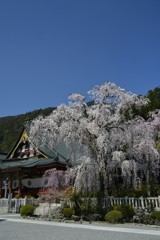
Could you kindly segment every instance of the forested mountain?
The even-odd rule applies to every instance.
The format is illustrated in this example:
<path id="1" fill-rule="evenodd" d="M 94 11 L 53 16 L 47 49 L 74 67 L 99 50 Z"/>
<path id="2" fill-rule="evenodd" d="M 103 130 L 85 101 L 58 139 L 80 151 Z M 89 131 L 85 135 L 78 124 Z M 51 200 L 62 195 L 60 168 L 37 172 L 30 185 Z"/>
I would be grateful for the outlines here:
<path id="1" fill-rule="evenodd" d="M 41 115 L 46 116 L 48 116 L 55 108 L 50 107 L 50 108 L 36 110 L 28 113 L 19 115 L 13 116 L 4 117 L 0 118 L 0 152 L 2 152 L 7 153 L 11 148 L 17 139 L 22 128 L 26 122 L 30 121 L 37 117 Z"/>
<path id="2" fill-rule="evenodd" d="M 0 152 L 8 152 L 11 148 L 17 139 L 22 128 L 26 122 L 32 120 L 40 115 L 47 116 L 56 108 L 52 107 L 48 107 L 50 108 L 36 110 L 28 113 L 19 115 L 13 116 L 4 117 L 0 118 Z M 147 113 L 155 109 L 160 109 L 160 87 L 158 87 L 153 90 L 148 91 L 148 92 L 146 96 L 150 99 L 150 103 L 148 107 L 146 108 L 145 106 L 144 110 L 140 110 L 145 112 L 144 113 L 140 113 L 146 117 Z M 93 104 L 93 102 L 91 102 L 87 105 Z"/>

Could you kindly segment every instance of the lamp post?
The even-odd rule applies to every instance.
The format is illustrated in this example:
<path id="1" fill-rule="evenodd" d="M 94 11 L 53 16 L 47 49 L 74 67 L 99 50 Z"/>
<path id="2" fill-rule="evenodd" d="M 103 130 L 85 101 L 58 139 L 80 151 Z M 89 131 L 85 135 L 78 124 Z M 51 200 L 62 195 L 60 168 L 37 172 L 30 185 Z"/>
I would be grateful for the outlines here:
<path id="1" fill-rule="evenodd" d="M 4 186 L 5 184 L 5 189 L 4 198 L 7 198 L 8 186 L 8 177 L 5 181 Z"/>

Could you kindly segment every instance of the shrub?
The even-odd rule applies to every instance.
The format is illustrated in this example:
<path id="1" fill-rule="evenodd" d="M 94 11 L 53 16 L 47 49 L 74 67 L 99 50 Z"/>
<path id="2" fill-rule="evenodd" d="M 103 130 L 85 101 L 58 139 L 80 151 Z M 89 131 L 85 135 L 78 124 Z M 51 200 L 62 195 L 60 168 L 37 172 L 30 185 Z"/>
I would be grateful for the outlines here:
<path id="1" fill-rule="evenodd" d="M 116 193 L 116 195 L 112 193 L 112 195 L 115 195 L 117 197 L 139 197 L 143 196 L 144 197 L 148 197 L 148 190 L 149 190 L 147 185 L 142 185 L 140 189 L 129 189 L 125 187 L 119 187 Z"/>
<path id="2" fill-rule="evenodd" d="M 63 211 L 64 217 L 68 218 L 72 218 L 71 217 L 73 214 L 73 208 L 68 207 L 64 207 L 66 208 L 63 208 Z"/>
<path id="3" fill-rule="evenodd" d="M 14 198 L 18 199 L 22 196 L 20 194 L 16 194 L 14 197 Z"/>
<path id="4" fill-rule="evenodd" d="M 96 205 L 95 212 L 96 214 L 100 214 L 103 218 L 105 216 L 105 212 L 106 212 L 101 205 Z"/>
<path id="5" fill-rule="evenodd" d="M 87 210 L 88 210 L 86 204 L 84 203 L 83 202 L 80 206 L 81 215 L 82 214 L 87 214 L 88 213 Z"/>
<path id="6" fill-rule="evenodd" d="M 113 205 L 113 210 L 116 210 L 121 212 L 123 216 L 124 219 L 129 219 L 129 220 L 133 217 L 135 213 L 133 208 L 131 206 L 125 205 L 115 205 L 114 207 Z"/>
<path id="7" fill-rule="evenodd" d="M 80 214 L 81 216 L 81 211 L 80 206 L 82 203 L 81 197 L 80 193 L 78 193 L 74 192 L 70 198 L 70 201 L 74 203 L 73 205 L 74 207 L 73 206 L 74 210 L 74 214 L 79 216 Z"/>
<path id="8" fill-rule="evenodd" d="M 80 206 L 81 214 L 86 215 L 94 214 L 95 212 L 95 206 L 91 203 L 89 198 L 84 198 L 83 202 Z"/>
<path id="9" fill-rule="evenodd" d="M 30 204 L 27 204 L 23 206 L 20 208 L 20 215 L 23 216 L 28 216 L 33 215 L 35 208 L 34 206 Z"/>
<path id="10" fill-rule="evenodd" d="M 151 218 L 155 219 L 156 220 L 160 221 L 160 211 L 155 211 L 151 214 Z"/>
<path id="11" fill-rule="evenodd" d="M 120 211 L 116 210 L 111 210 L 113 211 L 108 212 L 105 217 L 105 220 L 109 222 L 110 223 L 118 223 L 122 221 L 123 217 L 122 213 Z"/>

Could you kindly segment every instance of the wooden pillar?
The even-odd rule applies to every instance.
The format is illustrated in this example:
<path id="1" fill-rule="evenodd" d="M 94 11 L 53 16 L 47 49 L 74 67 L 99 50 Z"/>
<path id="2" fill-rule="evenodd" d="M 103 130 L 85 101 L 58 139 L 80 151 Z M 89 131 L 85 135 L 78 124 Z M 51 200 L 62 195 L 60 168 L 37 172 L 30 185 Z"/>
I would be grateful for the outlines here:
<path id="1" fill-rule="evenodd" d="M 18 195 L 21 196 L 22 190 L 22 182 L 21 175 L 19 173 L 18 180 Z"/>

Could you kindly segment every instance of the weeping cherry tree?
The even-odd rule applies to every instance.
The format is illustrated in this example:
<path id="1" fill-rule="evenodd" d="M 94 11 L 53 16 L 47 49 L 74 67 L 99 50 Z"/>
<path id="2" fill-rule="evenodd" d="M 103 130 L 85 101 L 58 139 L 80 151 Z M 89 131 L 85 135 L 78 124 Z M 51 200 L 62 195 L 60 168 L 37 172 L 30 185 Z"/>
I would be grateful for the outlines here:
<path id="1" fill-rule="evenodd" d="M 146 121 L 140 116 L 134 114 L 132 106 L 140 112 L 142 107 L 146 106 L 149 103 L 147 98 L 130 93 L 119 87 L 115 83 L 107 82 L 100 86 L 96 86 L 88 92 L 94 103 L 90 106 L 86 105 L 84 96 L 77 93 L 69 95 L 69 105 L 61 105 L 47 117 L 40 117 L 32 121 L 30 128 L 30 137 L 35 143 L 42 146 L 47 144 L 50 149 L 56 149 L 62 143 L 65 145 L 70 163 L 72 167 L 67 169 L 67 177 L 70 176 L 70 182 L 78 192 L 86 194 L 90 191 L 101 191 L 108 196 L 110 188 L 115 193 L 120 183 L 124 186 L 139 188 L 145 180 L 148 185 L 152 181 L 158 179 L 159 173 L 159 165 L 160 157 L 158 147 L 160 140 L 160 114 L 158 110 L 156 113 L 150 113 Z M 126 112 L 129 117 L 126 119 Z M 51 179 L 54 179 L 53 173 Z"/>

